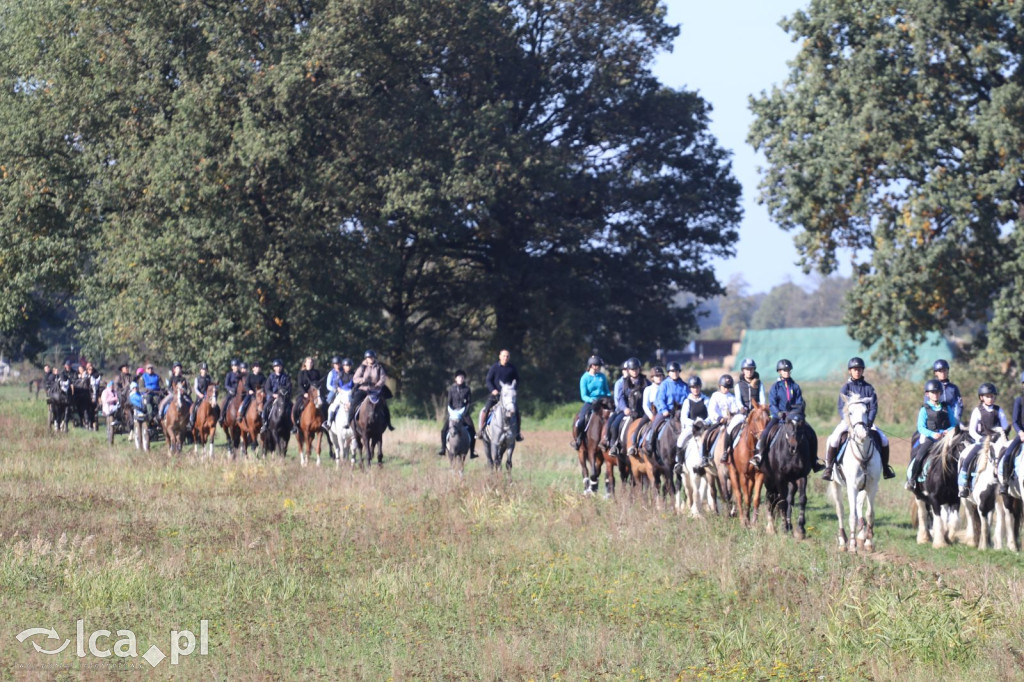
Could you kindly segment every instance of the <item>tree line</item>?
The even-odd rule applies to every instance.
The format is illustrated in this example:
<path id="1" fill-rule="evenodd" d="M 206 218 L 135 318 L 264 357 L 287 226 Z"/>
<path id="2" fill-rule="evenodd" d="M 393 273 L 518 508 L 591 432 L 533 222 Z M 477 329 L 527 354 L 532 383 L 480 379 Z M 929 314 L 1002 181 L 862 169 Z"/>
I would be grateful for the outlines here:
<path id="1" fill-rule="evenodd" d="M 304 355 L 353 354 L 375 347 L 410 398 L 432 394 L 455 367 L 483 370 L 499 348 L 510 347 L 534 397 L 566 397 L 592 347 L 613 358 L 680 344 L 696 326 L 695 306 L 672 304 L 681 291 L 703 299 L 722 293 L 710 260 L 732 254 L 741 209 L 727 153 L 708 132 L 710 106 L 695 93 L 666 87 L 651 73 L 652 60 L 678 35 L 655 0 L 577 3 L 525 0 L 467 3 L 454 0 L 260 0 L 256 2 L 185 0 L 41 0 L 31 3 L 0 3 L 0 346 L 33 356 L 47 330 L 66 321 L 86 353 L 225 367 L 229 357 L 283 357 L 292 366 Z"/>

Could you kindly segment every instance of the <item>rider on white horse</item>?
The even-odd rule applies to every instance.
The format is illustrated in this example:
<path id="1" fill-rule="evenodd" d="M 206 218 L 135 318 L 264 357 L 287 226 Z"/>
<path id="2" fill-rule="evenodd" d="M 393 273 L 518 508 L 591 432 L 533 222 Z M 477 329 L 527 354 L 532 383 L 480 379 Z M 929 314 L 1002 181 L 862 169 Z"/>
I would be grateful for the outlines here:
<path id="1" fill-rule="evenodd" d="M 708 402 L 709 421 L 713 424 L 718 423 L 725 426 L 721 437 L 725 439 L 721 460 L 722 464 L 727 462 L 731 454 L 733 433 L 743 422 L 746 412 L 739 400 L 731 391 L 735 385 L 731 374 L 724 374 L 719 379 L 719 390 L 712 395 Z M 710 458 L 711 453 L 705 455 L 706 460 Z"/>
<path id="2" fill-rule="evenodd" d="M 351 359 L 334 356 L 332 360 L 332 369 L 328 374 L 326 380 L 328 410 L 328 417 L 322 428 L 329 431 L 334 422 L 336 414 L 341 407 L 340 403 L 335 404 L 335 398 L 342 391 L 351 391 L 353 387 L 353 364 Z"/>
<path id="3" fill-rule="evenodd" d="M 708 405 L 708 399 L 702 394 L 702 380 L 695 375 L 690 377 L 687 382 L 689 389 L 689 394 L 683 402 L 680 411 L 681 430 L 677 442 L 677 446 L 681 452 L 685 453 L 687 444 L 692 435 L 694 423 L 697 419 L 708 420 L 709 416 Z M 705 466 L 710 463 L 708 453 L 703 453 L 703 457 L 700 467 Z"/>
<path id="4" fill-rule="evenodd" d="M 839 391 L 838 405 L 839 423 L 828 439 L 827 444 L 825 470 L 822 476 L 823 480 L 831 480 L 833 467 L 842 434 L 846 432 L 848 426 L 844 417 L 843 408 L 849 397 L 856 395 L 868 401 L 869 405 L 864 417 L 864 425 L 868 428 L 879 447 L 884 478 L 895 478 L 895 473 L 889 464 L 889 443 L 887 437 L 874 424 L 877 411 L 877 396 L 872 385 L 864 379 L 865 362 L 859 357 L 852 357 L 848 363 L 849 379 Z"/>
<path id="5" fill-rule="evenodd" d="M 502 385 L 514 385 L 521 389 L 521 382 L 516 368 L 510 361 L 510 352 L 506 349 L 502 349 L 499 353 L 499 359 L 497 363 L 493 364 L 486 375 L 485 386 L 490 393 L 486 402 L 480 413 L 478 437 L 483 438 L 485 434 L 486 420 L 491 408 L 499 402 L 500 398 Z M 517 412 L 512 427 L 517 442 L 522 442 L 524 438 L 521 433 L 521 423 Z"/>
<path id="6" fill-rule="evenodd" d="M 1002 408 L 993 403 L 999 392 L 993 383 L 985 382 L 979 388 L 978 393 L 980 404 L 973 410 L 969 425 L 969 434 L 975 443 L 961 459 L 958 479 L 959 497 L 968 497 L 970 493 L 970 488 L 968 484 L 968 476 L 982 448 L 982 441 L 988 436 L 994 441 L 999 435 L 1009 433 L 1009 423 Z"/>
<path id="7" fill-rule="evenodd" d="M 953 406 L 942 400 L 943 392 L 941 383 L 933 378 L 925 383 L 924 390 L 927 398 L 919 413 L 917 424 L 920 439 L 917 446 L 913 449 L 907 472 L 906 490 L 915 490 L 925 460 L 933 444 L 959 425 L 959 421 Z"/>
<path id="8" fill-rule="evenodd" d="M 751 463 L 756 468 L 760 468 L 762 460 L 768 445 L 767 441 L 772 430 L 779 422 L 785 419 L 788 413 L 796 409 L 803 409 L 804 403 L 800 387 L 791 377 L 793 366 L 790 360 L 784 358 L 779 360 L 776 368 L 779 378 L 770 389 L 768 399 L 770 419 L 759 436 Z"/>
<path id="9" fill-rule="evenodd" d="M 475 452 L 476 442 L 476 433 L 470 416 L 471 412 L 471 390 L 466 381 L 466 372 L 460 369 L 455 372 L 454 383 L 448 388 L 447 399 L 447 407 L 451 410 L 462 410 L 462 421 L 469 434 L 471 447 L 470 452 L 470 459 L 479 457 Z M 440 457 L 444 455 L 450 419 L 446 415 L 441 431 L 441 446 L 437 453 Z"/>

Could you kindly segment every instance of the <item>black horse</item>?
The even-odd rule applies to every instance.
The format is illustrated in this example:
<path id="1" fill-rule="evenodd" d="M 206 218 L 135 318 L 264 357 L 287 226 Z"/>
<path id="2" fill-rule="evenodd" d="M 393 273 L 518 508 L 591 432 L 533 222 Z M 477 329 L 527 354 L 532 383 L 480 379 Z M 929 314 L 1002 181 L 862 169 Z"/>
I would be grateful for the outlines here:
<path id="1" fill-rule="evenodd" d="M 357 410 L 355 421 L 353 427 L 360 465 L 362 465 L 362 457 L 365 449 L 367 465 L 372 464 L 375 449 L 378 457 L 378 465 L 382 465 L 383 458 L 382 445 L 382 437 L 388 423 L 388 415 L 386 402 L 383 393 L 371 392 L 362 401 Z"/>
<path id="2" fill-rule="evenodd" d="M 71 413 L 73 397 L 71 380 L 57 378 L 47 389 L 47 399 L 49 414 L 49 424 L 54 430 L 67 432 Z"/>
<path id="3" fill-rule="evenodd" d="M 775 511 L 779 510 L 783 514 L 785 532 L 794 534 L 799 540 L 805 536 L 805 513 L 807 498 L 807 478 L 816 463 L 818 442 L 816 433 L 806 421 L 803 411 L 797 410 L 789 413 L 771 443 L 765 463 L 762 467 L 769 515 L 769 528 L 773 527 Z M 794 503 L 799 505 L 797 528 L 794 533 L 792 514 Z"/>
<path id="4" fill-rule="evenodd" d="M 268 454 L 274 452 L 285 458 L 291 434 L 291 401 L 280 394 L 272 404 L 268 414 L 267 425 L 261 436 L 264 452 Z"/>

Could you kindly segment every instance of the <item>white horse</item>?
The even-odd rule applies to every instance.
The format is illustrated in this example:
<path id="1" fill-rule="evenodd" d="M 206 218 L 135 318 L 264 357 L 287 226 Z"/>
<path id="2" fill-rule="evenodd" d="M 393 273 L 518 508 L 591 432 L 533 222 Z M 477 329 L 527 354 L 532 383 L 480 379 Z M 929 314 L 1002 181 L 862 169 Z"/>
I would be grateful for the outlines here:
<path id="1" fill-rule="evenodd" d="M 506 469 L 511 470 L 512 466 L 512 457 L 516 443 L 513 428 L 513 422 L 519 418 L 517 410 L 516 397 L 516 380 L 509 384 L 501 383 L 498 403 L 493 407 L 490 420 L 485 426 L 482 435 L 482 440 L 487 446 L 488 465 L 495 470 L 500 469 L 504 455 L 507 453 Z"/>
<path id="2" fill-rule="evenodd" d="M 471 437 L 463 419 L 465 408 L 453 409 L 448 406 L 448 424 L 445 441 L 445 451 L 449 459 L 452 470 L 457 470 L 459 477 L 463 477 L 466 458 L 469 452 L 471 444 Z"/>
<path id="3" fill-rule="evenodd" d="M 351 398 L 351 390 L 338 390 L 328 411 L 336 412 L 335 418 L 328 431 L 328 437 L 330 445 L 335 455 L 336 467 L 340 468 L 343 459 L 347 459 L 351 465 L 355 466 L 355 434 L 349 422 L 349 413 Z"/>
<path id="4" fill-rule="evenodd" d="M 1011 466 L 1011 473 L 1004 482 L 1007 484 L 1007 493 L 996 495 L 995 536 L 995 543 L 998 548 L 1000 541 L 1004 542 L 1007 549 L 1018 553 L 1020 548 L 1019 537 L 1021 528 L 1022 512 L 1024 505 L 1022 491 L 1024 491 L 1024 469 L 1018 469 L 1016 460 Z M 1014 460 L 1020 459 L 1020 450 Z"/>
<path id="5" fill-rule="evenodd" d="M 718 513 L 717 500 L 713 481 L 711 477 L 716 472 L 708 472 L 702 465 L 704 452 L 703 443 L 704 432 L 706 424 L 702 419 L 698 419 L 693 422 L 690 436 L 681 455 L 682 463 L 682 475 L 686 496 L 690 506 L 690 514 L 694 517 L 700 517 L 705 508 L 710 512 Z M 682 509 L 681 490 L 677 495 L 677 511 Z"/>
<path id="6" fill-rule="evenodd" d="M 970 495 L 963 499 L 967 518 L 966 533 L 966 544 L 984 551 L 989 548 L 990 523 L 995 511 L 998 481 L 995 471 L 995 464 L 1001 454 L 1010 443 L 1000 428 L 997 441 L 987 437 L 980 443 L 971 443 L 961 451 L 961 461 L 973 448 L 982 448 L 977 457 L 975 482 Z M 1002 541 L 997 535 L 994 541 L 997 549 L 1001 549 Z"/>
<path id="7" fill-rule="evenodd" d="M 860 541 L 866 551 L 874 551 L 873 535 L 874 503 L 881 476 L 881 457 L 869 430 L 862 421 L 868 407 L 868 401 L 858 396 L 844 397 L 844 418 L 847 423 L 849 436 L 842 459 L 841 466 L 837 468 L 828 490 L 834 499 L 839 529 L 837 540 L 840 549 L 856 552 Z M 848 538 L 844 523 L 843 486 L 849 506 L 849 527 L 852 535 Z"/>

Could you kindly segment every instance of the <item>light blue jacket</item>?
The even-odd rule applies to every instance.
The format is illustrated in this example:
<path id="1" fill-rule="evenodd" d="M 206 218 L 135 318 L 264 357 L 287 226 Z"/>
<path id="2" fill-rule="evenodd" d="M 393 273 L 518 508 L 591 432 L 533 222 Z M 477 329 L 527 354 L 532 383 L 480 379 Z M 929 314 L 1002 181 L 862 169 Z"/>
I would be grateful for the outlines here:
<path id="1" fill-rule="evenodd" d="M 612 396 L 606 375 L 601 372 L 592 375 L 589 371 L 582 374 L 580 381 L 580 393 L 582 401 L 586 403 L 592 403 L 601 397 Z"/>

